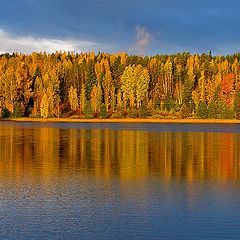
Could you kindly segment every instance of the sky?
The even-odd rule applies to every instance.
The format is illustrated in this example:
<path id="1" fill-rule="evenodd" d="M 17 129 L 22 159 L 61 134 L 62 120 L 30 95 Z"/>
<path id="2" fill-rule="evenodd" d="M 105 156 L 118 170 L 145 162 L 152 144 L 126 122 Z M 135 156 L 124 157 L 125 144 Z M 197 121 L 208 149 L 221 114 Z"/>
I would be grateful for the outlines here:
<path id="1" fill-rule="evenodd" d="M 86 52 L 90 51 L 110 53 L 124 51 L 130 54 L 152 55 L 161 54 L 170 54 L 184 51 L 194 53 L 207 53 L 211 50 L 212 54 L 231 54 L 240 51 L 240 0 L 234 0 L 114 0 L 0 0 L 0 53 L 15 52 L 30 53 L 34 51 L 44 51 L 48 52 L 63 51 Z"/>

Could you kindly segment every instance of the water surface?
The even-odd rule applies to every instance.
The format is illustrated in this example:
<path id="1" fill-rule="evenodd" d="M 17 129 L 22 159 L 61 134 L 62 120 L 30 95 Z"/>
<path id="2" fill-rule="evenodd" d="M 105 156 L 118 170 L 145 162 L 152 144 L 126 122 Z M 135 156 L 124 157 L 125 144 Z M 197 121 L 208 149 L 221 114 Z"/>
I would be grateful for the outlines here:
<path id="1" fill-rule="evenodd" d="M 0 122 L 0 239 L 240 239 L 240 169 L 239 165 L 240 157 L 240 128 L 236 125 L 187 124 L 129 123 L 99 124 L 87 123 L 22 123 Z"/>

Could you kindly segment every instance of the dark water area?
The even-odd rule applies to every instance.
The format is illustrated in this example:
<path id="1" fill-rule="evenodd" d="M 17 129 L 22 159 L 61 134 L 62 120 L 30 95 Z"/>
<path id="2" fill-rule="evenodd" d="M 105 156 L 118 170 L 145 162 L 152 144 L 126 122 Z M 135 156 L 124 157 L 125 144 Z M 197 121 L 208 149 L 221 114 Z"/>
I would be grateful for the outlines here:
<path id="1" fill-rule="evenodd" d="M 0 122 L 0 239 L 101 239 L 240 239 L 240 125 L 228 124 L 194 124 L 122 123 L 24 123 Z"/>

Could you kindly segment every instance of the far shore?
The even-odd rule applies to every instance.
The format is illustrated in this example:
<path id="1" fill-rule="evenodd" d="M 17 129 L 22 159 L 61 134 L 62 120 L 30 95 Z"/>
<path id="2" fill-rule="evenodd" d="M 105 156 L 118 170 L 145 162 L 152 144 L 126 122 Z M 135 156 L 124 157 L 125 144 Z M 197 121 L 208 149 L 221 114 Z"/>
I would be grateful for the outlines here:
<path id="1" fill-rule="evenodd" d="M 1 119 L 0 121 L 4 121 L 25 122 L 55 122 L 76 123 L 179 123 L 200 124 L 240 124 L 240 120 L 232 119 L 189 119 L 191 118 L 183 119 L 142 119 L 138 118 L 134 119 L 132 118 L 112 119 L 81 119 L 61 118 L 13 118 L 9 119 Z"/>

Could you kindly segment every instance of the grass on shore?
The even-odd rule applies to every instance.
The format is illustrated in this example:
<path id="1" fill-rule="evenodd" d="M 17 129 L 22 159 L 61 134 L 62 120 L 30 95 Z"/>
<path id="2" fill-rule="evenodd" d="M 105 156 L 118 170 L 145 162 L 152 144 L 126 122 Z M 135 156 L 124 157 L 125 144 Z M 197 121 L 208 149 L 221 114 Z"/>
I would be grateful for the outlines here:
<path id="1" fill-rule="evenodd" d="M 62 118 L 12 118 L 10 119 L 1 119 L 4 121 L 28 122 L 64 122 L 68 123 L 74 122 L 85 123 L 89 122 L 90 123 L 192 123 L 192 124 L 196 123 L 217 124 L 217 123 L 222 124 L 240 124 L 240 120 L 232 119 L 189 119 L 191 118 L 183 119 L 154 119 L 142 118 L 144 119 L 138 118 L 131 118 L 111 119 L 82 119 Z"/>

